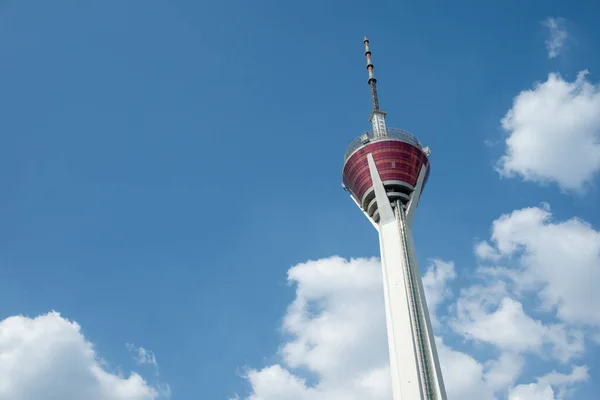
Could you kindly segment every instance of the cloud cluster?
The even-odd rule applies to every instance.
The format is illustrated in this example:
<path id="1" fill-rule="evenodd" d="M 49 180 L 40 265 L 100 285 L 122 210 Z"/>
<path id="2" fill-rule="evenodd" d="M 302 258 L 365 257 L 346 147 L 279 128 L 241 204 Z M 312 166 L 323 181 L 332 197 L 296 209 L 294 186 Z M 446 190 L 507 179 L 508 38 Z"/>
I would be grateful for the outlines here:
<path id="1" fill-rule="evenodd" d="M 464 290 L 456 305 L 458 317 L 452 323 L 452 327 L 465 338 L 490 344 L 503 351 L 514 353 L 532 352 L 540 355 L 545 354 L 562 361 L 567 361 L 583 352 L 584 343 L 581 334 L 569 330 L 562 324 L 545 324 L 541 321 L 533 318 L 524 311 L 522 303 L 511 297 L 509 292 L 501 285 L 493 284 L 488 286 L 477 286 Z M 521 333 L 527 331 L 527 336 Z"/>
<path id="2" fill-rule="evenodd" d="M 29 318 L 22 316 L 13 316 L 0 321 L 0 399 L 23 400 L 55 399 L 70 400 L 153 400 L 159 398 L 159 391 L 147 383 L 140 375 L 133 373 L 126 377 L 109 371 L 103 361 L 99 359 L 91 343 L 86 340 L 79 325 L 64 318 L 55 311 L 35 318 Z"/>
<path id="3" fill-rule="evenodd" d="M 542 23 L 548 30 L 548 38 L 546 41 L 546 47 L 548 54 L 548 58 L 552 59 L 558 56 L 561 52 L 565 46 L 568 35 L 567 31 L 564 25 L 565 21 L 561 18 L 553 18 L 549 17 Z"/>
<path id="4" fill-rule="evenodd" d="M 287 399 L 291 400 L 362 399 L 384 400 L 392 396 L 387 359 L 387 343 L 385 333 L 383 300 L 381 279 L 378 273 L 379 263 L 376 259 L 358 259 L 349 261 L 336 257 L 296 265 L 288 271 L 288 281 L 296 285 L 296 296 L 284 317 L 283 330 L 290 338 L 281 346 L 280 353 L 282 364 L 269 366 L 261 370 L 250 370 L 247 375 L 254 392 L 248 399 L 254 400 Z M 307 374 L 297 374 L 291 370 L 304 370 Z"/>
<path id="5" fill-rule="evenodd" d="M 490 345 L 501 354 L 499 362 L 505 357 L 504 374 L 496 377 L 495 390 L 508 389 L 508 397 L 515 400 L 551 399 L 566 399 L 576 389 L 576 385 L 589 379 L 587 366 L 581 364 L 585 352 L 586 338 L 593 339 L 600 331 L 599 310 L 589 304 L 600 304 L 600 297 L 593 290 L 592 283 L 600 277 L 600 233 L 587 223 L 575 218 L 564 221 L 554 221 L 549 204 L 538 207 L 524 208 L 499 217 L 492 224 L 490 239 L 476 244 L 475 253 L 481 263 L 475 271 L 481 282 L 462 289 L 454 305 L 450 326 L 459 335 L 477 345 Z M 513 385 L 523 373 L 526 359 L 540 358 L 550 365 L 559 365 L 565 372 L 553 371 L 530 382 Z M 537 319 L 527 312 L 524 303 L 537 312 Z M 571 365 L 571 373 L 565 370 L 566 365 Z"/>
<path id="6" fill-rule="evenodd" d="M 600 278 L 600 234 L 588 224 L 576 219 L 554 222 L 548 205 L 540 207 L 527 208 L 502 216 L 493 222 L 490 240 L 476 244 L 475 252 L 482 262 L 477 272 L 480 279 L 472 285 L 462 289 L 456 299 L 451 299 L 450 285 L 457 275 L 453 264 L 433 259 L 423 276 L 428 302 L 433 314 L 447 310 L 442 304 L 451 305 L 451 312 L 445 316 L 452 331 L 474 346 L 488 346 L 493 357 L 476 359 L 447 345 L 441 337 L 436 338 L 449 399 L 492 399 L 508 397 L 513 400 L 564 399 L 581 383 L 589 378 L 587 367 L 581 363 L 585 342 L 583 327 L 600 327 L 597 309 L 585 305 L 600 300 L 590 284 Z M 289 400 L 350 399 L 386 400 L 391 397 L 385 331 L 385 321 L 379 263 L 376 259 L 345 259 L 334 257 L 296 265 L 288 271 L 288 281 L 296 286 L 296 297 L 285 315 L 283 329 L 287 339 L 279 349 L 280 363 L 260 369 L 249 369 L 246 375 L 252 389 L 246 400 Z M 525 374 L 528 361 L 534 358 L 550 361 L 560 369 L 534 379 Z M 544 316 L 536 319 L 526 311 L 522 301 L 537 304 Z"/>
<path id="7" fill-rule="evenodd" d="M 582 191 L 600 169 L 600 85 L 587 80 L 588 71 L 581 71 L 574 81 L 570 82 L 562 78 L 559 74 L 551 73 L 545 82 L 537 83 L 533 89 L 523 91 L 516 96 L 512 107 L 501 121 L 503 129 L 508 133 L 505 153 L 499 161 L 497 170 L 504 177 L 521 176 L 524 180 L 545 183 L 556 183 L 563 191 Z"/>
<path id="8" fill-rule="evenodd" d="M 583 220 L 576 218 L 557 222 L 553 220 L 549 206 L 546 204 L 541 207 L 524 208 L 502 216 L 493 222 L 491 240 L 482 245 L 490 249 L 482 261 L 489 261 L 511 265 L 511 268 L 503 267 L 483 268 L 483 272 L 497 276 L 503 275 L 509 278 L 511 284 L 520 291 L 532 291 L 537 293 L 544 310 L 555 310 L 559 319 L 570 324 L 581 324 L 600 327 L 600 309 L 589 305 L 600 304 L 600 294 L 593 283 L 600 281 L 600 233 Z"/>
<path id="9" fill-rule="evenodd" d="M 573 394 L 574 385 L 588 380 L 589 378 L 587 367 L 582 366 L 573 368 L 570 374 L 558 373 L 554 371 L 544 376 L 537 378 L 537 382 L 528 384 L 521 384 L 510 390 L 509 395 L 509 400 L 552 400 L 556 398 L 561 399 L 567 398 Z"/>

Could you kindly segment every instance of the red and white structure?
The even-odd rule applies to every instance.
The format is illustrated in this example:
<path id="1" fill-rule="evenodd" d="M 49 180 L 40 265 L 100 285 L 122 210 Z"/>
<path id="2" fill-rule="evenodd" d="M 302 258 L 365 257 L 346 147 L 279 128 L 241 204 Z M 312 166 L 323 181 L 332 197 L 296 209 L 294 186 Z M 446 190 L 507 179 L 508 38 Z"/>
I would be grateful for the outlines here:
<path id="1" fill-rule="evenodd" d="M 343 170 L 343 187 L 379 233 L 388 342 L 392 380 L 393 400 L 446 400 L 446 394 L 419 268 L 417 263 L 411 231 L 416 209 L 430 171 L 429 148 L 423 147 L 413 135 L 403 130 L 387 127 L 385 120 L 386 112 L 380 111 L 368 37 L 364 41 L 373 107 L 370 119 L 372 129 L 354 140 L 346 151 Z"/>

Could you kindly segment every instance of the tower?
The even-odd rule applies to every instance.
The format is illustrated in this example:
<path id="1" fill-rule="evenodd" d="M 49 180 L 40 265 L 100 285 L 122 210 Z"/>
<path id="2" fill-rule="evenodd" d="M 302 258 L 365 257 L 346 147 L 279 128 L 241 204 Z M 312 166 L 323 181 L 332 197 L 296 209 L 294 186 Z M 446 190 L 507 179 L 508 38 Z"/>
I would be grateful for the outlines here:
<path id="1" fill-rule="evenodd" d="M 379 233 L 387 331 L 392 382 L 393 400 L 447 400 L 430 319 L 412 237 L 412 226 L 416 209 L 430 171 L 430 149 L 423 146 L 412 134 L 400 129 L 386 127 L 384 111 L 380 110 L 368 38 L 364 37 L 364 44 L 373 108 L 370 117 L 372 129 L 352 141 L 344 155 L 343 187 Z"/>

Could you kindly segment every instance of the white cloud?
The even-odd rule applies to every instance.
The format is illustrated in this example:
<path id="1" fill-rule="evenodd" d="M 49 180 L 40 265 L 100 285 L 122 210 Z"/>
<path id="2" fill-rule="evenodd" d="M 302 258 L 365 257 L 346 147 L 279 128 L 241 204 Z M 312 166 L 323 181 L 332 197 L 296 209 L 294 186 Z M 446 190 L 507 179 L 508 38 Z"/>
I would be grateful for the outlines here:
<path id="1" fill-rule="evenodd" d="M 380 265 L 376 259 L 354 259 L 349 261 L 336 257 L 302 263 L 290 269 L 288 279 L 296 288 L 296 296 L 285 315 L 283 327 L 286 338 L 279 351 L 281 362 L 261 369 L 250 369 L 245 373 L 252 390 L 245 400 L 389 400 L 391 396 Z M 449 399 L 480 400 L 492 400 L 506 393 L 524 371 L 525 359 L 514 348 L 521 350 L 520 346 L 509 346 L 496 357 L 482 362 L 445 344 L 441 337 L 436 338 Z M 425 273 L 428 282 L 426 294 L 432 308 L 442 303 L 449 293 L 448 284 L 455 276 L 453 264 L 434 259 Z M 549 328 L 543 325 L 539 329 L 534 320 L 532 325 L 541 332 L 538 336 L 549 337 Z M 507 291 L 500 288 L 492 289 L 498 291 L 488 298 L 493 302 Z M 499 326 L 495 328 L 509 337 L 512 326 Z M 521 318 L 529 318 L 517 307 L 515 314 Z M 516 335 L 524 338 L 515 340 L 529 340 L 520 331 Z"/>
<path id="2" fill-rule="evenodd" d="M 490 240 L 478 244 L 473 248 L 479 262 L 489 264 L 477 268 L 474 282 L 462 289 L 450 308 L 441 307 L 451 296 L 449 285 L 456 277 L 454 263 L 433 259 L 422 277 L 432 318 L 439 318 L 477 349 L 480 342 L 491 346 L 482 360 L 449 347 L 441 337 L 436 338 L 449 399 L 480 400 L 502 398 L 529 400 L 540 399 L 567 399 L 588 376 L 586 365 L 575 367 L 570 374 L 553 372 L 537 378 L 531 383 L 522 383 L 528 360 L 535 356 L 545 361 L 549 369 L 584 356 L 584 323 L 591 340 L 600 336 L 594 329 L 600 327 L 600 310 L 588 304 L 600 304 L 600 292 L 594 290 L 594 283 L 600 281 L 600 233 L 585 222 L 575 218 L 564 221 L 554 221 L 548 203 L 539 207 L 525 208 L 500 217 L 492 223 Z M 288 282 L 296 286 L 296 296 L 285 315 L 283 329 L 286 339 L 279 348 L 280 363 L 260 369 L 249 369 L 246 376 L 252 388 L 247 400 L 273 400 L 277 399 L 304 400 L 387 400 L 391 398 L 380 265 L 377 259 L 354 259 L 349 261 L 336 257 L 296 265 L 288 271 Z M 536 319 L 529 314 L 523 304 L 532 304 L 544 319 Z"/>
<path id="3" fill-rule="evenodd" d="M 587 381 L 589 378 L 587 367 L 583 366 L 573 366 L 572 370 L 570 374 L 559 373 L 554 371 L 544 376 L 537 378 L 537 383 L 522 384 L 510 390 L 509 395 L 509 400 L 550 400 L 568 398 L 573 392 L 573 385 L 578 383 Z"/>
<path id="4" fill-rule="evenodd" d="M 525 314 L 520 303 L 508 297 L 504 297 L 500 300 L 497 310 L 489 312 L 480 301 L 470 296 L 459 300 L 457 306 L 459 319 L 454 324 L 456 330 L 466 337 L 493 344 L 501 348 L 505 348 L 515 351 L 523 351 L 530 348 L 541 348 L 544 332 L 544 328 L 539 321 L 535 321 Z M 482 287 L 476 291 L 480 297 L 487 288 Z M 528 332 L 528 335 L 521 335 L 520 332 Z"/>
<path id="5" fill-rule="evenodd" d="M 476 285 L 462 291 L 460 297 L 456 303 L 456 318 L 451 324 L 455 331 L 467 338 L 494 345 L 503 352 L 508 352 L 515 355 L 524 352 L 545 353 L 561 361 L 567 361 L 573 357 L 581 355 L 584 349 L 583 337 L 576 331 L 571 331 L 561 324 L 545 324 L 527 315 L 523 308 L 522 303 L 511 297 L 503 281 L 497 281 L 486 285 Z"/>
<path id="6" fill-rule="evenodd" d="M 139 347 L 132 343 L 126 343 L 126 348 L 131 352 L 135 353 L 134 359 L 138 365 L 149 365 L 153 367 L 155 375 L 157 380 L 156 387 L 161 397 L 169 399 L 171 395 L 171 387 L 167 384 L 158 382 L 160 377 L 159 366 L 155 355 L 153 351 L 146 349 L 142 347 Z"/>
<path id="7" fill-rule="evenodd" d="M 555 386 L 558 385 L 560 386 L 572 384 L 572 383 L 585 381 L 589 378 L 588 371 L 587 367 L 583 366 L 574 366 L 570 374 L 558 373 L 554 371 L 538 379 L 539 380 Z"/>
<path id="8" fill-rule="evenodd" d="M 433 325 L 436 329 L 438 325 L 437 315 L 435 311 L 442 302 L 451 296 L 451 292 L 448 286 L 448 282 L 454 279 L 456 275 L 453 262 L 446 262 L 437 259 L 431 261 L 431 265 L 422 278 L 428 308 L 430 311 L 430 317 Z"/>
<path id="9" fill-rule="evenodd" d="M 508 267 L 495 269 L 497 277 L 504 268 L 504 275 L 511 278 L 515 284 L 525 291 L 534 290 L 538 297 L 544 310 L 549 311 L 556 310 L 557 316 L 563 321 L 570 324 L 586 324 L 600 328 L 600 308 L 591 306 L 600 303 L 600 292 L 596 288 L 595 283 L 600 281 L 600 233 L 584 221 L 574 218 L 564 221 L 553 221 L 549 206 L 525 208 L 502 216 L 493 222 L 491 239 L 488 244 L 496 252 L 504 258 L 504 262 Z"/>
<path id="10" fill-rule="evenodd" d="M 142 347 L 138 347 L 131 343 L 127 343 L 126 346 L 128 350 L 133 352 L 136 354 L 134 358 L 137 364 L 144 365 L 142 364 L 147 364 L 155 366 L 158 366 L 158 364 L 154 353 L 153 352 Z"/>
<path id="11" fill-rule="evenodd" d="M 509 387 L 511 387 L 523 371 L 525 362 L 523 357 L 519 354 L 508 352 L 502 353 L 498 359 L 489 361 L 485 364 L 487 372 L 486 375 L 486 381 L 488 386 L 495 391 L 503 390 Z"/>
<path id="12" fill-rule="evenodd" d="M 542 24 L 548 29 L 548 33 L 549 37 L 546 41 L 546 46 L 548 53 L 548 58 L 554 58 L 558 56 L 563 49 L 567 39 L 568 35 L 567 31 L 564 25 L 564 20 L 561 18 L 554 18 L 548 17 Z"/>
<path id="13" fill-rule="evenodd" d="M 144 400 L 157 399 L 159 395 L 158 391 L 146 383 L 140 375 L 133 373 L 126 377 L 109 372 L 94 350 L 92 344 L 85 339 L 78 324 L 64 319 L 56 311 L 33 318 L 15 316 L 0 320 L 0 398 L 15 400 L 59 399 L 68 400 Z"/>
<path id="14" fill-rule="evenodd" d="M 523 91 L 516 96 L 512 107 L 502 120 L 502 127 L 508 134 L 505 153 L 498 162 L 497 171 L 504 177 L 521 176 L 524 180 L 545 183 L 555 182 L 563 191 L 582 191 L 600 169 L 600 85 L 591 83 L 586 79 L 587 71 L 581 71 L 573 82 L 566 81 L 559 74 L 550 74 L 545 82 L 537 83 L 533 89 Z"/>
<path id="15" fill-rule="evenodd" d="M 464 353 L 452 349 L 444 344 L 438 338 L 437 343 L 438 352 L 442 366 L 442 371 L 447 393 L 449 399 L 482 400 L 495 400 L 494 391 L 486 382 L 486 374 L 484 370 L 484 366 L 472 357 Z"/>
<path id="16" fill-rule="evenodd" d="M 297 284 L 296 298 L 289 308 L 284 320 L 284 331 L 293 337 L 282 348 L 280 352 L 285 363 L 293 368 L 303 367 L 308 369 L 318 376 L 326 378 L 322 382 L 322 386 L 334 385 L 351 379 L 356 383 L 359 376 L 385 366 L 382 362 L 386 356 L 387 348 L 385 339 L 376 345 L 363 339 L 370 337 L 385 338 L 385 327 L 372 321 L 384 320 L 382 285 L 379 274 L 374 273 L 379 264 L 375 259 L 361 259 L 348 262 L 339 258 L 330 258 L 298 265 L 288 271 L 288 280 Z"/>
<path id="17" fill-rule="evenodd" d="M 377 259 L 354 259 L 349 261 L 336 257 L 295 265 L 288 273 L 288 280 L 296 286 L 296 298 L 288 309 L 283 325 L 284 333 L 290 337 L 280 348 L 281 364 L 271 365 L 259 370 L 252 369 L 247 372 L 247 378 L 253 389 L 247 400 L 389 400 L 391 395 L 380 264 Z M 463 373 L 446 383 L 448 392 L 456 396 L 468 393 L 475 395 L 485 388 L 484 367 L 468 355 L 450 349 L 440 341 L 439 350 L 442 360 L 442 368 L 450 374 L 460 370 L 479 371 L 479 381 L 475 382 L 471 375 Z M 429 299 L 432 306 L 438 304 L 447 294 L 446 282 L 454 277 L 453 264 L 435 260 L 425 274 L 428 278 L 427 295 L 436 296 Z"/>
<path id="18" fill-rule="evenodd" d="M 500 256 L 494 248 L 487 243 L 488 242 L 483 241 L 476 244 L 474 251 L 476 256 L 481 259 L 488 260 L 496 260 L 500 258 Z"/>
<path id="19" fill-rule="evenodd" d="M 554 392 L 549 385 L 531 384 L 526 385 L 522 384 L 510 390 L 509 396 L 509 400 L 555 400 Z"/>

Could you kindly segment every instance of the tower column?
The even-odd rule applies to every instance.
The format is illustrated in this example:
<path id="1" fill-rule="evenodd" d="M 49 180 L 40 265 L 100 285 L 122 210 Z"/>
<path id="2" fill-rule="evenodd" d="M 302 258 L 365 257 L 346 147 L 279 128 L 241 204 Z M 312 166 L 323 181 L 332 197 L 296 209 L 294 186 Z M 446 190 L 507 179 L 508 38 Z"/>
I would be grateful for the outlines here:
<path id="1" fill-rule="evenodd" d="M 440 367 L 420 272 L 414 250 L 411 227 L 407 220 L 407 215 L 413 214 L 418 202 L 425 173 L 421 171 L 416 190 L 412 193 L 406 212 L 401 202 L 397 202 L 393 209 L 376 166 L 373 156 L 370 152 L 367 159 L 380 217 L 378 225 L 379 234 L 388 342 L 393 395 L 394 400 L 412 399 L 419 400 L 447 400 Z"/>
<path id="2" fill-rule="evenodd" d="M 424 147 L 411 133 L 386 126 L 386 113 L 380 110 L 369 41 L 365 36 L 364 43 L 373 107 L 370 119 L 372 130 L 361 135 L 350 144 L 344 157 L 343 186 L 361 211 L 379 233 L 386 322 L 393 400 L 447 400 L 423 285 L 412 238 L 412 227 L 416 210 L 430 170 L 430 148 Z"/>
<path id="3" fill-rule="evenodd" d="M 409 301 L 406 288 L 407 284 L 404 273 L 405 265 L 404 249 L 400 245 L 402 241 L 401 232 L 374 161 L 372 154 L 368 154 L 369 168 L 380 215 L 379 232 L 386 319 L 393 396 L 393 400 L 408 399 L 423 399 L 418 363 L 416 356 L 415 340 L 411 323 L 407 323 L 411 319 Z"/>
<path id="4" fill-rule="evenodd" d="M 444 381 L 439 360 L 435 338 L 428 309 L 418 261 L 416 257 L 414 243 L 410 226 L 407 226 L 406 235 L 411 261 L 411 267 L 418 293 L 418 298 L 420 302 L 420 313 L 422 321 L 421 326 L 422 333 L 421 338 L 425 352 L 424 356 L 427 361 L 426 372 L 430 392 L 429 396 L 424 399 L 432 399 L 447 400 Z"/>

